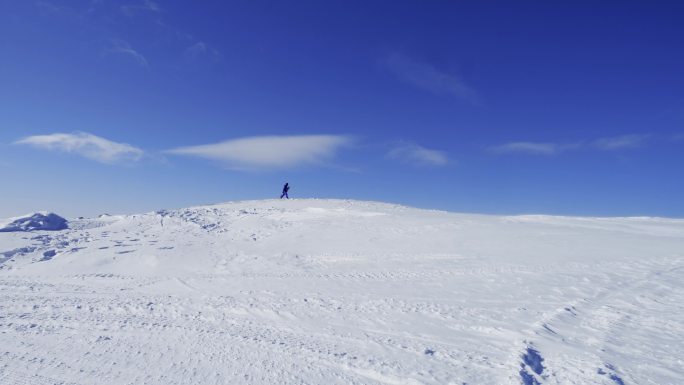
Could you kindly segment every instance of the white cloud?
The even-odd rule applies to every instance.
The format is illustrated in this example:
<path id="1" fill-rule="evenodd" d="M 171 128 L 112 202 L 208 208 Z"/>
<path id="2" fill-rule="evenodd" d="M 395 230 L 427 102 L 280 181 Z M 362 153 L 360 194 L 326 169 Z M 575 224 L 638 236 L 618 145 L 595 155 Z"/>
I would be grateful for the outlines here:
<path id="1" fill-rule="evenodd" d="M 151 12 L 156 13 L 161 12 L 161 8 L 157 2 L 150 0 L 144 0 L 138 4 L 132 5 L 130 4 L 121 6 L 121 11 L 126 15 L 130 17 L 141 11 Z"/>
<path id="2" fill-rule="evenodd" d="M 104 163 L 110 164 L 122 161 L 139 161 L 144 155 L 144 151 L 140 149 L 127 144 L 114 142 L 88 133 L 80 132 L 70 134 L 59 133 L 31 136 L 22 139 L 15 142 L 15 144 L 29 145 L 36 148 L 59 151 L 78 154 L 89 159 Z"/>
<path id="3" fill-rule="evenodd" d="M 39 10 L 45 13 L 52 14 L 70 14 L 74 11 L 72 9 L 61 5 L 57 5 L 47 1 L 38 1 L 35 3 Z"/>
<path id="4" fill-rule="evenodd" d="M 442 166 L 449 164 L 449 159 L 445 152 L 426 148 L 416 144 L 408 143 L 401 144 L 390 150 L 387 156 L 393 159 L 403 160 L 402 161 L 419 165 Z"/>
<path id="5" fill-rule="evenodd" d="M 210 58 L 217 59 L 220 57 L 219 51 L 203 41 L 199 41 L 194 44 L 190 46 L 186 49 L 184 54 L 187 58 L 196 59 L 205 56 Z"/>
<path id="6" fill-rule="evenodd" d="M 394 53 L 387 59 L 387 65 L 390 71 L 401 80 L 416 87 L 423 89 L 436 94 L 446 94 L 455 96 L 473 103 L 478 103 L 478 96 L 476 91 L 472 88 L 466 85 L 461 79 L 454 75 L 440 71 L 428 64 L 416 61 L 404 55 L 398 53 Z"/>
<path id="7" fill-rule="evenodd" d="M 502 154 L 505 153 L 525 153 L 534 154 L 551 155 L 559 152 L 562 147 L 555 143 L 524 142 L 512 142 L 494 146 L 489 148 L 491 152 Z"/>
<path id="8" fill-rule="evenodd" d="M 146 58 L 141 54 L 130 46 L 130 44 L 125 41 L 117 39 L 112 39 L 112 46 L 107 52 L 111 54 L 118 54 L 126 56 L 134 60 L 135 62 L 144 67 L 148 67 L 148 62 Z"/>
<path id="9" fill-rule="evenodd" d="M 532 142 L 511 142 L 489 147 L 489 151 L 497 154 L 516 153 L 522 153 L 542 155 L 553 155 L 568 151 L 575 150 L 590 149 L 606 151 L 613 151 L 641 147 L 651 135 L 644 135 L 630 134 L 620 136 L 601 138 L 591 141 L 587 141 L 575 143 Z"/>
<path id="10" fill-rule="evenodd" d="M 596 147 L 603 150 L 617 150 L 627 148 L 633 148 L 640 147 L 649 136 L 650 135 L 644 135 L 630 134 L 614 137 L 602 138 L 595 140 L 592 144 Z"/>
<path id="11" fill-rule="evenodd" d="M 312 165 L 321 164 L 334 156 L 341 147 L 351 144 L 352 140 L 348 137 L 336 135 L 303 135 L 299 136 L 266 136 L 248 137 L 230 140 L 212 144 L 183 147 L 165 151 L 170 154 L 194 156 L 221 162 L 231 169 L 243 170 L 289 168 L 305 165 Z"/>

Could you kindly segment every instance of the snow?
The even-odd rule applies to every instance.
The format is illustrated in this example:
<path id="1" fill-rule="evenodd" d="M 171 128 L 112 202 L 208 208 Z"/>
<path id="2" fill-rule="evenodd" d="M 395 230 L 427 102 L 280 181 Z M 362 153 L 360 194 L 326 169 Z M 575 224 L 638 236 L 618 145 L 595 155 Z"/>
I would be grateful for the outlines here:
<path id="1" fill-rule="evenodd" d="M 0 232 L 0 383 L 5 384 L 621 384 L 683 384 L 684 376 L 684 220 L 657 218 L 583 218 L 548 216 L 490 216 L 422 210 L 384 203 L 341 200 L 269 200 L 236 202 L 135 215 L 72 220 L 64 231 Z"/>
<path id="2" fill-rule="evenodd" d="M 7 220 L 0 220 L 0 232 L 23 232 L 41 230 L 56 231 L 68 228 L 67 220 L 53 213 L 41 212 L 16 218 L 11 218 Z"/>

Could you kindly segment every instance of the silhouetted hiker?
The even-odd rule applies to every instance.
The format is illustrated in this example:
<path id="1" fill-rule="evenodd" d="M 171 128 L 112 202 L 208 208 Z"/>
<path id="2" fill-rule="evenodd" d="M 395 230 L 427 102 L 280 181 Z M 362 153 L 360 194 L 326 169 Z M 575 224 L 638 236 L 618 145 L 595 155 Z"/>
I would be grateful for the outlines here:
<path id="1" fill-rule="evenodd" d="M 290 184 L 286 183 L 285 184 L 283 187 L 282 193 L 280 198 L 287 197 L 285 198 L 289 199 L 288 193 L 289 189 L 289 185 Z"/>

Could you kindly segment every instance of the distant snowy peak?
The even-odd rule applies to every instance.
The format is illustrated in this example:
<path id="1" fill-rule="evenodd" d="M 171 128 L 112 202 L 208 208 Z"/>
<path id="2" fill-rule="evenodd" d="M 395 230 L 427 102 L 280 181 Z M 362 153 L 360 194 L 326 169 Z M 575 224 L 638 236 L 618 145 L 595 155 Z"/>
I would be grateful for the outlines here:
<path id="1" fill-rule="evenodd" d="M 0 232 L 22 232 L 42 230 L 54 231 L 63 230 L 68 228 L 68 221 L 64 218 L 53 213 L 40 212 L 30 215 L 17 218 L 10 218 L 11 221 L 0 228 Z"/>

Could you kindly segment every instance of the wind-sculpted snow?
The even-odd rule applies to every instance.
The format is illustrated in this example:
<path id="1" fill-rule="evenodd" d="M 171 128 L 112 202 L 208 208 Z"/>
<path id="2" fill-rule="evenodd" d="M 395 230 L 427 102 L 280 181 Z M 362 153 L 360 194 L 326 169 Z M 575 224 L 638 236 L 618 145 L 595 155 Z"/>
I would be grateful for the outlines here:
<path id="1" fill-rule="evenodd" d="M 530 370 L 538 376 L 542 376 L 544 370 L 543 363 L 544 360 L 541 356 L 538 351 L 531 347 L 527 347 L 525 352 L 523 353 L 520 374 L 521 378 L 524 385 L 537 385 L 541 383 L 537 379 L 528 369 Z"/>
<path id="2" fill-rule="evenodd" d="M 579 218 L 540 216 L 499 217 L 428 211 L 381 203 L 328 200 L 271 200 L 238 202 L 126 216 L 109 216 L 71 221 L 64 231 L 0 232 L 0 384 L 594 384 L 684 384 L 684 220 L 647 218 Z"/>
<path id="3" fill-rule="evenodd" d="M 0 227 L 0 232 L 23 232 L 41 230 L 56 231 L 63 230 L 68 228 L 67 220 L 53 213 L 36 213 L 29 216 L 15 218 L 10 222 Z"/>

